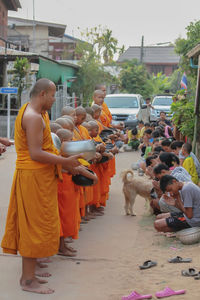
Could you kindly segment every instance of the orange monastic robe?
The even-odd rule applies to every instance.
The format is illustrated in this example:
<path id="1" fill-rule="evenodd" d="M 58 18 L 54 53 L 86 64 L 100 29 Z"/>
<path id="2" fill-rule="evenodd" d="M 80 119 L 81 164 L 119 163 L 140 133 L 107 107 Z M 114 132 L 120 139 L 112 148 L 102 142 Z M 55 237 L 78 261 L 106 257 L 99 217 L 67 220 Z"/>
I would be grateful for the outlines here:
<path id="1" fill-rule="evenodd" d="M 72 175 L 69 174 L 65 172 L 62 173 L 63 179 L 63 181 L 59 181 L 58 184 L 58 202 L 60 218 L 61 225 L 62 229 L 62 233 L 61 236 L 68 237 L 72 237 L 73 239 L 77 239 L 80 225 L 80 213 L 79 209 L 80 189 L 73 183 L 72 179 Z"/>
<path id="2" fill-rule="evenodd" d="M 32 160 L 30 156 L 27 141 L 26 134 L 21 125 L 23 114 L 28 104 L 27 102 L 20 110 L 16 119 L 15 126 L 15 145 L 17 154 L 16 169 L 14 175 L 7 217 L 5 232 L 1 245 L 5 253 L 15 254 L 19 251 L 20 255 L 25 257 L 36 258 L 51 256 L 57 253 L 59 245 L 60 229 L 57 194 L 57 180 L 56 173 L 57 169 L 55 165 L 40 163 Z M 43 140 L 42 149 L 55 155 L 55 149 L 52 140 L 50 131 L 48 113 L 42 114 L 45 124 L 45 128 L 43 132 Z"/>
<path id="3" fill-rule="evenodd" d="M 87 205 L 93 201 L 93 187 L 83 187 L 85 188 L 80 187 L 81 194 L 80 199 L 80 204 L 81 216 L 84 216 L 85 214 L 85 205 Z M 80 140 L 86 140 L 91 139 L 89 135 L 88 131 L 84 126 L 80 125 L 78 125 L 74 130 L 74 136 L 73 140 L 77 141 Z"/>
<path id="4" fill-rule="evenodd" d="M 105 113 L 109 119 L 111 124 L 112 120 L 112 115 L 106 103 L 104 102 L 103 101 L 102 108 L 102 109 Z"/>

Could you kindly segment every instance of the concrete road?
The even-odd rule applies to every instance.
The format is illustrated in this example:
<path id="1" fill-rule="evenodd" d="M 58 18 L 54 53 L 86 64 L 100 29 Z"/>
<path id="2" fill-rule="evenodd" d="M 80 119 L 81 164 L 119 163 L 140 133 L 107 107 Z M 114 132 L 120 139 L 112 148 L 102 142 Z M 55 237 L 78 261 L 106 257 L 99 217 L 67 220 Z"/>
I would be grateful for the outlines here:
<path id="1" fill-rule="evenodd" d="M 124 198 L 122 192 L 122 185 L 120 177 L 120 172 L 125 169 L 130 167 L 131 163 L 138 160 L 139 154 L 135 152 L 120 153 L 117 157 L 117 173 L 112 182 L 110 196 L 106 209 L 105 215 L 94 220 L 83 226 L 83 231 L 81 231 L 79 240 L 75 241 L 73 245 L 78 251 L 78 255 L 76 259 L 71 259 L 58 256 L 53 257 L 53 261 L 49 266 L 49 271 L 53 274 L 50 279 L 48 285 L 56 290 L 54 294 L 50 295 L 40 295 L 27 293 L 20 290 L 19 281 L 21 270 L 21 258 L 18 256 L 5 256 L 0 253 L 0 300 L 33 300 L 37 299 L 64 300 L 120 300 L 122 296 L 127 294 L 134 290 L 146 294 L 151 293 L 155 295 L 155 292 L 162 289 L 167 285 L 174 289 L 182 289 L 191 282 L 195 287 L 191 286 L 190 293 L 185 296 L 180 296 L 179 299 L 195 300 L 199 299 L 199 293 L 196 287 L 198 280 L 188 281 L 188 278 L 183 278 L 180 274 L 182 266 L 173 266 L 167 262 L 167 258 L 178 255 L 188 257 L 197 257 L 195 262 L 200 268 L 199 258 L 199 248 L 190 248 L 184 254 L 180 252 L 184 249 L 175 241 L 166 241 L 166 238 L 156 236 L 153 227 L 153 217 L 144 217 L 144 199 L 137 197 L 135 207 L 136 217 L 125 216 L 124 211 Z M 0 162 L 0 188 L 1 194 L 0 207 L 1 237 L 3 233 L 7 208 L 9 200 L 9 196 L 15 160 L 15 152 L 11 149 Z M 140 271 L 138 266 L 148 259 L 157 260 L 158 266 L 149 270 Z"/>
<path id="2" fill-rule="evenodd" d="M 129 167 L 131 162 L 135 160 L 137 154 L 133 152 L 119 154 L 117 158 L 117 174 L 113 180 L 109 199 L 105 215 L 94 220 L 83 226 L 83 231 L 80 232 L 80 238 L 73 245 L 78 251 L 77 259 L 73 260 L 57 256 L 53 258 L 53 263 L 49 264 L 49 269 L 53 275 L 49 280 L 49 285 L 57 290 L 55 295 L 45 296 L 30 294 L 21 291 L 19 287 L 18 282 L 21 270 L 21 258 L 13 256 L 0 256 L 0 264 L 1 268 L 0 277 L 0 300 L 23 299 L 38 299 L 46 297 L 50 299 L 89 300 L 103 300 L 112 299 L 113 295 L 117 295 L 120 291 L 119 283 L 116 277 L 117 269 L 123 267 L 124 253 L 131 254 L 136 238 L 137 232 L 134 228 L 137 224 L 135 217 L 126 217 L 123 210 L 124 202 L 121 189 L 122 185 L 119 175 L 122 169 Z M 1 225 L 0 227 L 1 239 L 4 231 L 5 221 L 12 179 L 15 163 L 15 151 L 11 149 L 4 157 L 0 159 L 0 176 L 1 180 L 0 185 L 1 196 L 0 209 L 1 213 L 0 217 Z M 124 276 L 120 272 L 119 276 Z M 114 299 L 118 299 L 114 296 Z"/>

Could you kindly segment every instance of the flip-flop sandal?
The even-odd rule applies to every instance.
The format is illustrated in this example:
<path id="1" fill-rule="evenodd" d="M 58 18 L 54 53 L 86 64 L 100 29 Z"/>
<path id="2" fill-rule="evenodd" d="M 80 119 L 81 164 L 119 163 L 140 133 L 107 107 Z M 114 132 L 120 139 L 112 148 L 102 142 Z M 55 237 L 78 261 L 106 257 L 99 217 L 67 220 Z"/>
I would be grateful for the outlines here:
<path id="1" fill-rule="evenodd" d="M 139 266 L 140 269 L 147 269 L 153 267 L 157 265 L 157 262 L 151 261 L 152 260 L 148 260 L 144 262 L 142 266 Z"/>
<path id="2" fill-rule="evenodd" d="M 175 291 L 168 287 L 167 286 L 164 290 L 157 292 L 155 293 L 157 294 L 155 294 L 157 298 L 162 298 L 169 297 L 174 295 L 178 295 L 185 294 L 186 292 L 186 290 L 181 290 Z"/>
<path id="3" fill-rule="evenodd" d="M 135 291 L 133 291 L 130 295 L 126 296 L 124 296 L 123 295 L 122 300 L 137 300 L 148 299 L 152 299 L 152 295 L 151 294 L 147 295 L 142 295 L 138 293 Z"/>
<path id="4" fill-rule="evenodd" d="M 168 260 L 169 263 L 189 263 L 193 260 L 191 258 L 187 258 L 183 259 L 183 258 L 179 256 L 175 256 L 177 257 Z"/>
<path id="5" fill-rule="evenodd" d="M 197 272 L 199 273 L 195 276 L 194 277 L 195 280 L 200 280 L 200 272 Z"/>
<path id="6" fill-rule="evenodd" d="M 198 275 L 198 273 L 194 268 L 190 268 L 186 270 L 182 270 L 181 272 L 182 276 L 191 277 Z"/>

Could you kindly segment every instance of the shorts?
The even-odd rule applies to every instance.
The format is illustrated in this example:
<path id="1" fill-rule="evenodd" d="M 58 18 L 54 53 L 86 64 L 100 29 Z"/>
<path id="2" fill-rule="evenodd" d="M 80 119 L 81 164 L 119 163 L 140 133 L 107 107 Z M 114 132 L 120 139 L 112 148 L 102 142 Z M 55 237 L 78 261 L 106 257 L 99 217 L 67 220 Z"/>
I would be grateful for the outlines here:
<path id="1" fill-rule="evenodd" d="M 192 227 L 187 223 L 185 218 L 183 214 L 184 213 L 180 213 L 172 212 L 170 217 L 166 218 L 166 222 L 168 227 L 173 229 L 174 231 L 178 231 L 184 229 Z"/>

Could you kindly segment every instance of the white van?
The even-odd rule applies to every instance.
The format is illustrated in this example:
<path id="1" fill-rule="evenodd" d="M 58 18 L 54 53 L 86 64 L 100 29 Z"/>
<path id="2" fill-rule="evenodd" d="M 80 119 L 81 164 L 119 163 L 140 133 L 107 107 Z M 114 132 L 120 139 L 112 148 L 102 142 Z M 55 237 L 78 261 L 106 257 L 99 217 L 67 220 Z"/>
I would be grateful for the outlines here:
<path id="1" fill-rule="evenodd" d="M 108 107 L 112 115 L 113 121 L 113 123 L 118 123 L 123 121 L 124 122 L 126 127 L 133 127 L 137 125 L 138 121 L 136 115 L 138 114 L 139 110 L 145 102 L 144 101 L 143 97 L 139 94 L 110 94 L 106 96 L 104 100 Z"/>

